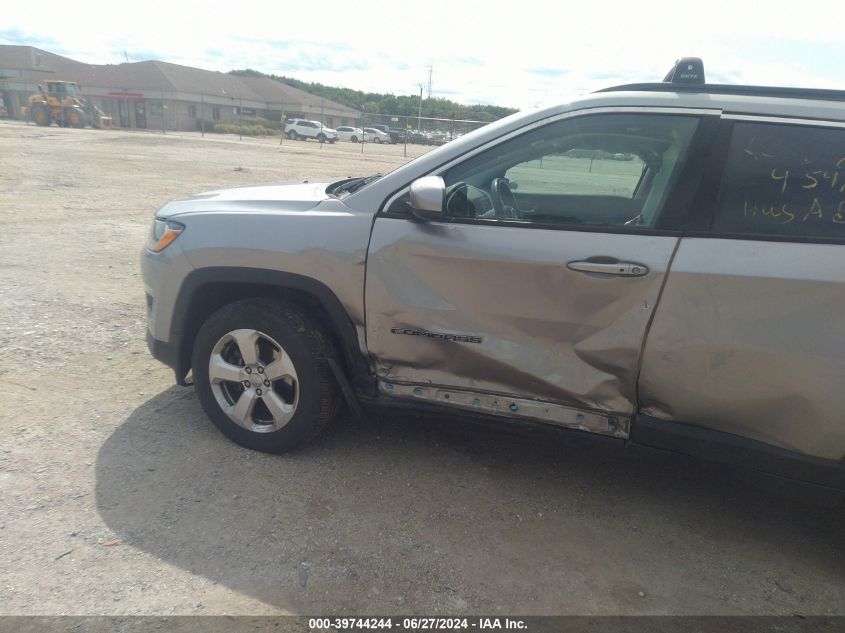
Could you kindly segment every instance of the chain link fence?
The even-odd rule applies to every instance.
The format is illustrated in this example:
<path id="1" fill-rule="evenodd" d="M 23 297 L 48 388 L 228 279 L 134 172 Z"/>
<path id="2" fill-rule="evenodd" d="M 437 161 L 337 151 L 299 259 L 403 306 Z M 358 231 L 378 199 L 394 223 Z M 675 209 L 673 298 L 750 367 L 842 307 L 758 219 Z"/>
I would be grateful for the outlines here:
<path id="1" fill-rule="evenodd" d="M 483 121 L 446 118 L 437 118 L 409 115 L 403 116 L 362 113 L 357 126 L 364 131 L 368 129 L 375 129 L 387 132 L 391 135 L 391 142 L 436 146 L 441 145 L 487 124 Z M 370 139 L 365 134 L 365 139 Z"/>

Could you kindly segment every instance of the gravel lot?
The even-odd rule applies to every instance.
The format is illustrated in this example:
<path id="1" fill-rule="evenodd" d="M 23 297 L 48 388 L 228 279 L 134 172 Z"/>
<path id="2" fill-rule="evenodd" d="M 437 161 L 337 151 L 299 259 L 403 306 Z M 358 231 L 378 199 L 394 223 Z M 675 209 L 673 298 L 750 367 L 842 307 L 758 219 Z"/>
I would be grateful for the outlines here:
<path id="1" fill-rule="evenodd" d="M 155 209 L 170 199 L 223 186 L 362 175 L 402 164 L 402 147 L 335 146 L 230 137 L 39 128 L 0 121 L 0 397 L 4 403 L 0 421 L 0 614 L 269 614 L 290 613 L 845 614 L 845 522 L 841 513 L 804 506 L 800 500 L 761 492 L 739 477 L 668 456 L 628 455 L 599 441 L 544 431 L 521 432 L 445 419 L 370 419 L 363 425 L 340 424 L 308 449 L 282 457 L 252 453 L 227 441 L 205 418 L 191 390 L 173 386 L 172 372 L 149 357 L 144 344 L 144 300 L 137 259 Z"/>

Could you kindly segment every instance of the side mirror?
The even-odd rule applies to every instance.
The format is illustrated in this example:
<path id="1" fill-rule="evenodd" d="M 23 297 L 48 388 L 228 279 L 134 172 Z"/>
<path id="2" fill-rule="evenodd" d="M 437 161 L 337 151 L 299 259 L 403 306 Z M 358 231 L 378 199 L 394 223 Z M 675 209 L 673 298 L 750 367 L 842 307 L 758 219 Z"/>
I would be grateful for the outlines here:
<path id="1" fill-rule="evenodd" d="M 410 204 L 413 214 L 417 217 L 424 220 L 436 220 L 443 218 L 443 207 L 445 191 L 445 184 L 443 178 L 439 176 L 426 176 L 412 182 L 410 188 Z"/>

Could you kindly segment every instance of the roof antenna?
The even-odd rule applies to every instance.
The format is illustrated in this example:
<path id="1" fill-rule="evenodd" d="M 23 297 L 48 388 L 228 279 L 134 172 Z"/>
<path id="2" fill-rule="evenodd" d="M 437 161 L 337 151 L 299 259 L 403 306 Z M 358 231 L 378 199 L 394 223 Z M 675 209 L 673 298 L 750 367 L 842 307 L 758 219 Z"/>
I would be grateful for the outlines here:
<path id="1" fill-rule="evenodd" d="M 678 84 L 705 84 L 705 77 L 702 58 L 692 57 L 685 57 L 678 60 L 663 80 L 662 82 Z"/>

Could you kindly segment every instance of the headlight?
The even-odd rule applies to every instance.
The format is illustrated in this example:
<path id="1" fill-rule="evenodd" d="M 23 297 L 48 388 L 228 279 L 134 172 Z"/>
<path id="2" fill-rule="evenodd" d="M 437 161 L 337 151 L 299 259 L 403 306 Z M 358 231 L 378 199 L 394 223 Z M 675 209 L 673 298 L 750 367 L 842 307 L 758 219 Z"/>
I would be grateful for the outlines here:
<path id="1" fill-rule="evenodd" d="M 184 225 L 174 221 L 155 218 L 147 245 L 147 249 L 153 252 L 160 252 L 175 240 L 185 229 Z"/>

